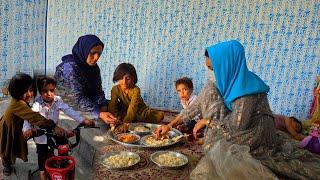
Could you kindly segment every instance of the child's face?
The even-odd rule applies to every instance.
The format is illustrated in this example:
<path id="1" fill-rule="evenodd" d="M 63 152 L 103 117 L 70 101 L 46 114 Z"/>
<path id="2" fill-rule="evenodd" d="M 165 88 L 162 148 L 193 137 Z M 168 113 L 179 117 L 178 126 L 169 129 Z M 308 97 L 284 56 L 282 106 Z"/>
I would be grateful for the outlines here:
<path id="1" fill-rule="evenodd" d="M 42 98 L 45 102 L 52 102 L 54 100 L 55 92 L 55 85 L 53 84 L 48 84 L 41 90 L 40 94 Z"/>
<path id="2" fill-rule="evenodd" d="M 22 99 L 24 102 L 29 103 L 30 103 L 32 99 L 34 94 L 33 95 L 33 91 L 32 86 L 30 86 L 27 92 L 23 94 Z"/>
<path id="3" fill-rule="evenodd" d="M 188 101 L 193 91 L 193 90 L 189 88 L 184 84 L 178 84 L 176 87 L 177 92 L 181 101 Z"/>
<path id="4" fill-rule="evenodd" d="M 129 74 L 125 74 L 123 77 L 123 78 L 118 81 L 121 89 L 123 90 L 127 90 L 133 87 L 134 83 L 134 79 Z"/>

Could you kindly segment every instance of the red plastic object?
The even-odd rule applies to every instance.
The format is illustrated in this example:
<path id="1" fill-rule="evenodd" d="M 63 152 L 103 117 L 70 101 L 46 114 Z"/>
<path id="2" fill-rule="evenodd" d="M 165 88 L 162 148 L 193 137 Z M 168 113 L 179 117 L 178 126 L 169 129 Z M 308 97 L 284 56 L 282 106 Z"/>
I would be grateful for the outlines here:
<path id="1" fill-rule="evenodd" d="M 64 156 L 68 155 L 69 149 L 70 151 L 70 146 L 67 144 L 63 145 L 58 146 L 58 155 L 60 156 Z"/>
<path id="2" fill-rule="evenodd" d="M 54 156 L 46 160 L 45 164 L 45 168 L 47 172 L 52 180 L 74 180 L 75 173 L 75 169 L 76 161 L 73 157 L 69 156 Z M 60 165 L 64 165 L 61 167 L 56 167 Z"/>

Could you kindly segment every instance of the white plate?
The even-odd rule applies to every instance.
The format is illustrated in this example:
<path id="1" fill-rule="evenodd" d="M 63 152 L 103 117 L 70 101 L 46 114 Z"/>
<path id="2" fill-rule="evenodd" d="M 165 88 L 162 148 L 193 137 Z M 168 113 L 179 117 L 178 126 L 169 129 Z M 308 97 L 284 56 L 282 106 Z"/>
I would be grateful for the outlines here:
<path id="1" fill-rule="evenodd" d="M 158 166 L 162 168 L 173 169 L 177 169 L 183 167 L 188 164 L 188 160 L 187 156 L 183 155 L 182 153 L 171 151 L 158 151 L 156 152 L 152 154 L 151 154 L 150 158 L 152 162 L 156 164 Z M 167 153 L 182 160 L 183 162 L 182 164 L 176 165 L 170 165 L 160 164 L 160 162 L 157 162 L 156 159 L 159 155 L 165 154 Z"/>
<path id="2" fill-rule="evenodd" d="M 149 126 L 145 123 L 131 123 L 129 126 L 129 131 L 136 134 L 141 135 L 146 135 L 151 133 L 151 128 L 150 124 Z M 134 130 L 136 126 L 137 127 L 139 126 L 144 127 L 149 130 L 145 131 L 136 131 Z"/>
<path id="3" fill-rule="evenodd" d="M 112 170 L 123 170 L 132 168 L 132 167 L 140 162 L 140 156 L 136 153 L 124 151 L 119 151 L 121 152 L 111 152 L 107 153 L 103 156 L 102 157 L 101 161 L 102 165 L 103 165 L 109 169 Z M 133 164 L 125 166 L 118 167 L 114 167 L 107 163 L 108 162 L 103 162 L 108 158 L 112 156 L 114 156 L 115 155 L 122 155 L 129 156 L 133 157 L 134 161 Z"/>

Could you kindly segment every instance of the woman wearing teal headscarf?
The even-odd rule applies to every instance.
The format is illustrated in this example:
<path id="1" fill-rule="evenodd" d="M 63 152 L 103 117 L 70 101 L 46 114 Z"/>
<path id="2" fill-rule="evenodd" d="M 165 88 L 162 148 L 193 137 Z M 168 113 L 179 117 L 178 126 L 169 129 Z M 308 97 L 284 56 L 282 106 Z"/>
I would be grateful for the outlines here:
<path id="1" fill-rule="evenodd" d="M 232 111 L 231 103 L 236 99 L 243 96 L 248 95 L 261 93 L 265 93 L 269 91 L 269 87 L 254 73 L 248 70 L 246 63 L 244 48 L 238 41 L 233 40 L 222 43 L 220 43 L 207 49 L 208 55 L 209 53 L 210 60 L 214 68 L 214 72 L 216 80 L 217 87 L 224 99 L 225 105 Z"/>
<path id="2" fill-rule="evenodd" d="M 230 111 L 227 115 L 218 119 L 213 118 L 199 121 L 194 128 L 194 136 L 204 126 L 208 127 L 206 132 L 204 148 L 206 155 L 199 163 L 191 175 L 191 179 L 210 179 L 215 178 L 230 179 L 234 178 L 255 179 L 260 177 L 267 178 L 275 178 L 269 170 L 270 170 L 279 177 L 287 179 L 320 179 L 320 160 L 319 156 L 298 148 L 298 142 L 294 141 L 284 133 L 275 129 L 272 113 L 268 102 L 267 95 L 269 88 L 257 75 L 247 69 L 244 47 L 237 41 L 233 40 L 231 41 L 223 42 L 207 48 L 206 55 L 206 65 L 213 70 L 216 81 L 216 86 L 220 94 L 223 98 L 224 104 Z"/>

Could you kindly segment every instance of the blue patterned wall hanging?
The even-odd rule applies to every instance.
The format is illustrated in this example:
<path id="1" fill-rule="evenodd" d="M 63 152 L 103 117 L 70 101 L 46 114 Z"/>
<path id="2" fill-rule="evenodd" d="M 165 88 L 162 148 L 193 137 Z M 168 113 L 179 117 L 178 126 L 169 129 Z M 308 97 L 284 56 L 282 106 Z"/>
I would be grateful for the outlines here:
<path id="1" fill-rule="evenodd" d="M 79 36 L 90 33 L 98 35 L 106 45 L 99 63 L 102 71 L 103 86 L 109 98 L 112 85 L 112 75 L 115 68 L 120 62 L 129 62 L 135 65 L 138 72 L 139 83 L 143 97 L 147 104 L 153 107 L 159 107 L 167 109 L 181 109 L 175 90 L 174 81 L 183 76 L 189 76 L 194 80 L 196 94 L 200 91 L 207 78 L 206 70 L 204 66 L 204 48 L 218 42 L 230 39 L 237 39 L 243 43 L 245 47 L 248 67 L 264 79 L 271 88 L 269 95 L 270 104 L 274 112 L 305 118 L 308 113 L 315 76 L 320 73 L 319 60 L 319 18 L 320 2 L 315 0 L 271 1 L 211 1 L 207 0 L 165 1 L 148 1 L 134 0 L 130 1 L 114 0 L 75 0 L 71 1 L 49 1 L 48 7 L 47 44 L 47 69 L 48 73 L 54 73 L 56 65 L 60 63 L 62 56 L 71 52 L 72 47 Z M 40 8 L 45 7 L 45 3 L 38 3 Z M 1 3 L 1 14 L 5 6 Z M 39 35 L 38 43 L 44 38 Z M 40 48 L 37 53 L 43 54 Z M 1 45 L 2 57 L 4 51 Z M 5 20 L 1 19 L 3 25 Z M 40 22 L 39 17 L 36 22 Z M 6 45 L 5 47 L 15 47 Z"/>
<path id="2" fill-rule="evenodd" d="M 40 73 L 44 72 L 45 66 L 44 67 L 45 57 L 45 31 L 46 9 L 47 1 L 43 0 L 2 0 L 0 3 L 0 41 L 1 39 L 0 48 L 0 87 L 7 85 L 8 81 L 15 73 L 20 72 L 28 73 L 32 76 L 35 70 Z"/>

